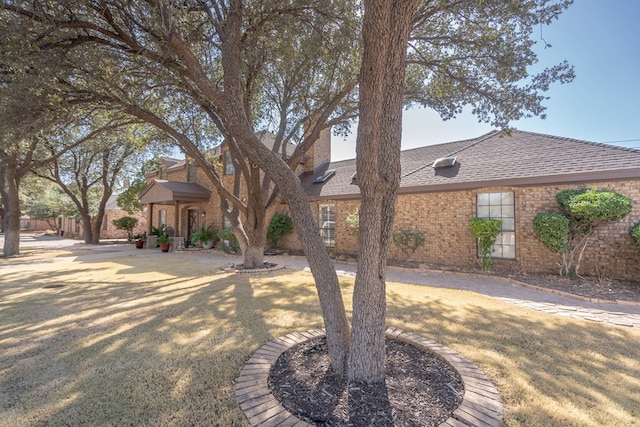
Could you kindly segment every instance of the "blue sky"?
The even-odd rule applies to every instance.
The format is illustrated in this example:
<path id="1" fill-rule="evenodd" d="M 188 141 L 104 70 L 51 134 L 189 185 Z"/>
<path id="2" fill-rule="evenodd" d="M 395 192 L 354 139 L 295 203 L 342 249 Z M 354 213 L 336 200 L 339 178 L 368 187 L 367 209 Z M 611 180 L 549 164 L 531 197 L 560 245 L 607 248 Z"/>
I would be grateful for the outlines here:
<path id="1" fill-rule="evenodd" d="M 552 86 L 545 96 L 551 97 L 544 104 L 547 108 L 545 121 L 535 117 L 511 124 L 517 129 L 591 141 L 640 148 L 640 24 L 640 0 L 575 0 L 574 4 L 549 26 L 542 27 L 542 37 L 553 47 L 545 49 L 537 31 L 533 36 L 537 40 L 539 65 L 544 67 L 554 65 L 565 59 L 575 67 L 576 77 L 572 83 Z M 433 111 L 422 109 L 413 109 L 405 112 L 403 119 L 403 149 L 411 148 L 476 137 L 493 129 L 489 125 L 479 123 L 471 114 L 464 113 L 457 118 L 444 122 Z M 332 150 L 332 161 L 355 157 L 355 128 L 349 138 L 333 137 Z"/>

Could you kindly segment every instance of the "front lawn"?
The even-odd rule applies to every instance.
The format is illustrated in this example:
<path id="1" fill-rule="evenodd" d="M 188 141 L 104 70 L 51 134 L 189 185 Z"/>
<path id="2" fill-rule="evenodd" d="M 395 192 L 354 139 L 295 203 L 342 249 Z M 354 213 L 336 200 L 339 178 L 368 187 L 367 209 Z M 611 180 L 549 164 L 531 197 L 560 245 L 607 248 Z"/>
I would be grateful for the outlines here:
<path id="1" fill-rule="evenodd" d="M 94 261 L 28 262 L 28 256 L 2 262 L 0 269 L 0 426 L 69 425 L 218 425 L 222 426 L 247 425 L 234 400 L 233 382 L 250 354 L 271 338 L 295 331 L 323 327 L 311 274 L 283 270 L 259 277 L 221 273 L 217 266 L 178 256 L 159 253 L 142 257 L 125 257 Z M 415 332 L 452 348 L 478 364 L 499 389 L 504 399 L 507 425 L 620 426 L 640 425 L 640 393 L 638 363 L 640 359 L 640 330 L 556 317 L 528 310 L 470 292 L 397 284 L 388 284 L 388 325 Z M 348 307 L 354 280 L 343 277 L 342 282 Z"/>

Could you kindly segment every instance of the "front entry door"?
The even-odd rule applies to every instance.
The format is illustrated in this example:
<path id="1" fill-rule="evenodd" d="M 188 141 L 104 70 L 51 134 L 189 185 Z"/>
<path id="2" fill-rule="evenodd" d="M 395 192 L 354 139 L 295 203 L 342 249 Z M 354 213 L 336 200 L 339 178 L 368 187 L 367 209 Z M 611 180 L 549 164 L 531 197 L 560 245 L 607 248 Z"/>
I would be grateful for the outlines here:
<path id="1" fill-rule="evenodd" d="M 189 209 L 187 215 L 188 218 L 187 223 L 188 227 L 187 228 L 187 234 L 186 239 L 189 239 L 190 236 L 197 231 L 199 226 L 198 223 L 198 210 L 194 209 Z"/>

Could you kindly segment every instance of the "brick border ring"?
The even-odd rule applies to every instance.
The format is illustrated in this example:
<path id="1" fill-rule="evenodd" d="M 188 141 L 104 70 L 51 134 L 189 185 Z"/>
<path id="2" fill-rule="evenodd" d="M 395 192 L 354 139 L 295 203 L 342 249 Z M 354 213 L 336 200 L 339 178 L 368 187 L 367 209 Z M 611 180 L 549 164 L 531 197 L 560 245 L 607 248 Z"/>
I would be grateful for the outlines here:
<path id="1" fill-rule="evenodd" d="M 270 371 L 281 354 L 295 346 L 325 336 L 324 330 L 317 329 L 303 332 L 295 332 L 275 339 L 265 344 L 253 354 L 242 369 L 234 387 L 236 401 L 252 426 L 272 427 L 279 426 L 314 427 L 314 425 L 295 417 L 280 404 L 269 390 L 268 381 Z M 497 389 L 475 364 L 449 348 L 425 339 L 415 334 L 395 328 L 388 328 L 385 337 L 415 346 L 416 348 L 431 352 L 453 367 L 461 377 L 464 387 L 463 401 L 448 420 L 440 424 L 441 427 L 483 426 L 500 426 L 503 418 L 503 405 Z"/>

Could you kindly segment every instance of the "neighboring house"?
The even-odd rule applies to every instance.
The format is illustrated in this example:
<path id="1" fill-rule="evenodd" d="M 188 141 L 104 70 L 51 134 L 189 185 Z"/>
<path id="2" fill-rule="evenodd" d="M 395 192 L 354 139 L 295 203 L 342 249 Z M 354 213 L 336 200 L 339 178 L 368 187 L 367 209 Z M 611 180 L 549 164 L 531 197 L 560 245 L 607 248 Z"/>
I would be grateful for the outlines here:
<path id="1" fill-rule="evenodd" d="M 47 232 L 52 228 L 50 223 L 45 220 L 41 220 L 31 216 L 27 215 L 22 215 L 20 218 L 20 230 L 30 232 Z M 52 222 L 57 220 L 54 218 L 52 218 Z M 53 223 L 55 226 L 55 222 Z"/>
<path id="2" fill-rule="evenodd" d="M 130 214 L 120 208 L 117 203 L 117 195 L 127 188 L 123 188 L 110 196 L 105 206 L 105 212 L 102 223 L 100 235 L 100 239 L 127 239 L 127 232 L 124 230 L 119 230 L 113 225 L 112 221 L 125 216 L 131 216 L 137 218 L 138 222 L 133 232 L 134 235 L 146 232 L 147 228 L 147 220 L 145 212 L 138 212 Z M 64 237 L 75 238 L 83 238 L 83 230 L 82 223 L 79 216 L 63 216 L 60 220 Z"/>
<path id="3" fill-rule="evenodd" d="M 584 252 L 583 271 L 587 274 L 596 274 L 624 278 L 640 278 L 640 257 L 629 236 L 630 226 L 640 220 L 640 150 L 514 130 L 509 137 L 495 131 L 477 138 L 402 151 L 402 177 L 396 208 L 395 230 L 407 229 L 421 231 L 426 236 L 426 243 L 412 256 L 412 260 L 434 267 L 443 266 L 470 268 L 476 266 L 477 246 L 467 225 L 468 219 L 479 216 L 503 219 L 503 231 L 494 248 L 494 267 L 517 272 L 558 272 L 557 257 L 535 239 L 532 220 L 539 211 L 559 210 L 555 198 L 557 192 L 570 188 L 591 187 L 612 189 L 633 200 L 633 211 L 626 219 L 601 227 L 592 238 L 593 244 Z M 315 154 L 310 155 L 311 161 L 300 170 L 300 178 L 308 194 L 325 244 L 336 253 L 357 254 L 357 237 L 351 234 L 345 218 L 360 205 L 355 159 L 330 163 L 330 137 L 314 145 Z M 222 224 L 218 198 L 204 177 L 196 173 L 197 178 L 189 183 L 190 189 L 184 193 L 192 196 L 195 200 L 174 205 L 175 213 L 185 218 L 193 214 L 187 211 L 197 209 L 220 229 Z M 167 195 L 179 196 L 185 182 L 186 173 L 181 171 L 164 183 L 157 182 L 157 187 L 165 189 Z M 279 246 L 300 250 L 296 237 L 292 235 L 283 238 Z M 404 255 L 393 245 L 390 252 L 390 258 L 402 259 Z"/>
<path id="4" fill-rule="evenodd" d="M 190 159 L 181 160 L 170 158 L 161 159 L 157 170 L 147 174 L 148 186 L 140 193 L 139 201 L 147 205 L 147 233 L 151 232 L 152 228 L 164 224 L 171 228 L 174 236 L 185 240 L 202 225 L 211 225 L 218 230 L 230 226 L 222 216 L 220 198 L 202 169 L 196 166 L 195 162 Z M 220 164 L 218 171 L 226 188 L 233 189 L 235 171 L 231 155 L 225 143 L 209 152 L 209 156 L 218 159 Z M 299 171 L 313 171 L 316 157 L 311 149 L 304 158 Z M 275 139 L 271 133 L 263 132 L 258 135 L 266 146 L 273 149 Z M 285 152 L 286 157 L 291 155 L 296 147 L 288 143 Z M 323 132 L 323 139 L 327 141 L 326 145 L 330 146 L 330 132 Z M 321 153 L 322 158 L 328 158 L 328 154 Z M 241 197 L 245 192 L 241 189 Z"/>

